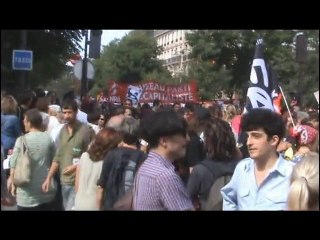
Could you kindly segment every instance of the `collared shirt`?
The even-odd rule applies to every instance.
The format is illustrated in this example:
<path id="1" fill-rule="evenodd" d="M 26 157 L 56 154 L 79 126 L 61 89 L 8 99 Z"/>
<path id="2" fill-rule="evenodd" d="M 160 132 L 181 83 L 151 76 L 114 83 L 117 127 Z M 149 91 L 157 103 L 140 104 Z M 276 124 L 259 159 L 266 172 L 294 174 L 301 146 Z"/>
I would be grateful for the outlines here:
<path id="1" fill-rule="evenodd" d="M 269 172 L 261 184 L 257 187 L 254 170 L 255 168 L 255 163 L 253 159 L 249 158 L 242 160 L 237 166 L 230 182 L 224 187 L 221 190 L 223 198 L 223 210 L 287 210 L 287 200 L 290 184 L 290 178 L 294 164 L 285 160 L 280 155 L 274 166 Z"/>
<path id="2" fill-rule="evenodd" d="M 90 136 L 88 127 L 80 122 L 76 121 L 71 137 L 67 130 L 67 125 L 63 126 L 58 137 L 58 146 L 54 160 L 59 163 L 59 169 L 61 178 L 61 182 L 65 184 L 74 185 L 75 177 L 75 172 L 67 176 L 62 173 L 64 169 L 68 166 L 73 165 L 73 160 L 81 157 L 82 153 L 86 151 L 88 146 L 90 142 Z"/>
<path id="3" fill-rule="evenodd" d="M 135 179 L 134 188 L 134 199 L 133 206 L 134 210 L 189 210 L 194 209 L 190 198 L 182 181 L 175 171 L 174 166 L 171 162 L 154 152 L 150 152 L 147 158 L 138 171 Z"/>

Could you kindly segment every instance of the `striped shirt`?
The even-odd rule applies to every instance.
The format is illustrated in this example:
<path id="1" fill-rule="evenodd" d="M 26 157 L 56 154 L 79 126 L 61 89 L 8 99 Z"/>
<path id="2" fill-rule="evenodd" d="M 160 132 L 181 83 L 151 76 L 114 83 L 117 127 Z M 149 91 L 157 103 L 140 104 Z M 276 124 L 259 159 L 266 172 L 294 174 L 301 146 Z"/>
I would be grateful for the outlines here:
<path id="1" fill-rule="evenodd" d="M 135 179 L 134 188 L 134 195 L 133 210 L 189 210 L 193 209 L 193 204 L 181 179 L 177 174 L 172 163 L 155 152 L 150 152 L 147 158 L 138 171 Z"/>

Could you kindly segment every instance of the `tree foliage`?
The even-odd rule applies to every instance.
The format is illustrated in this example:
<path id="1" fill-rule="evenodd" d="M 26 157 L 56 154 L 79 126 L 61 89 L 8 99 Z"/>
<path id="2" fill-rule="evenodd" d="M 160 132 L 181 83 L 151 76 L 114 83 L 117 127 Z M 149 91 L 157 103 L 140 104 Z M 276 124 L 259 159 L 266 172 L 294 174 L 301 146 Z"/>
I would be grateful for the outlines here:
<path id="1" fill-rule="evenodd" d="M 81 48 L 79 44 L 83 37 L 82 35 L 82 31 L 78 30 L 27 30 L 27 45 L 26 50 L 33 50 L 33 67 L 32 71 L 28 72 L 28 80 L 29 86 L 34 88 L 40 85 L 46 85 L 53 79 L 58 78 L 66 69 L 66 62 L 68 62 L 71 56 L 79 52 Z M 2 87 L 14 88 L 19 86 L 18 82 L 20 71 L 12 71 L 12 51 L 15 49 L 21 49 L 21 34 L 22 30 L 1 30 L 1 71 Z"/>
<path id="2" fill-rule="evenodd" d="M 145 80 L 155 79 L 157 80 L 164 81 L 171 78 L 170 74 L 162 65 L 161 61 L 156 58 L 164 50 L 160 47 L 158 47 L 156 42 L 148 30 L 140 30 L 131 32 L 120 40 L 118 39 L 113 40 L 109 45 L 105 46 L 100 58 L 95 61 L 95 65 L 96 73 L 95 77 L 96 85 L 104 86 L 108 80 L 115 80 L 126 83 L 136 83 Z"/>
<path id="3" fill-rule="evenodd" d="M 313 30 L 303 31 L 308 39 L 308 57 L 307 61 L 302 68 L 295 61 L 295 36 L 299 31 L 295 30 L 199 30 L 186 35 L 188 42 L 192 49 L 189 58 L 193 59 L 189 72 L 189 77 L 197 79 L 199 83 L 200 93 L 205 96 L 213 98 L 223 89 L 230 93 L 235 90 L 239 90 L 244 95 L 247 89 L 255 47 L 256 40 L 260 37 L 264 38 L 266 58 L 274 69 L 279 82 L 286 91 L 296 91 L 299 89 L 305 89 L 309 94 L 318 89 L 319 73 L 319 30 Z M 303 76 L 298 85 L 298 79 L 301 78 L 301 71 Z"/>

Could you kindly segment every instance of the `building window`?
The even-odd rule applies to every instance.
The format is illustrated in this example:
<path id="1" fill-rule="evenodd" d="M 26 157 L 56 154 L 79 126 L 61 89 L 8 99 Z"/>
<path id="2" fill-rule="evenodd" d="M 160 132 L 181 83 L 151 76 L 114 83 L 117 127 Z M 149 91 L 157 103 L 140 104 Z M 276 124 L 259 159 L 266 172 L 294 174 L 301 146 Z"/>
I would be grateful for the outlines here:
<path id="1" fill-rule="evenodd" d="M 182 40 L 182 37 L 180 37 L 180 40 Z"/>
<path id="2" fill-rule="evenodd" d="M 176 39 L 176 42 L 178 42 L 178 39 Z"/>
<path id="3" fill-rule="evenodd" d="M 170 42 L 173 43 L 173 40 Z"/>

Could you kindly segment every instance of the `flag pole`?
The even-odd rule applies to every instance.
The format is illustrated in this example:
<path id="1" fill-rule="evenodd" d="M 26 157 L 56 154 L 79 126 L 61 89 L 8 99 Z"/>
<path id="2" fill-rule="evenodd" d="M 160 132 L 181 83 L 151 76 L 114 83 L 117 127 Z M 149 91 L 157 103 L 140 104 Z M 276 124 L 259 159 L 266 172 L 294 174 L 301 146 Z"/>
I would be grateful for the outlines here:
<path id="1" fill-rule="evenodd" d="M 294 128 L 295 126 L 292 116 L 291 112 L 287 103 L 286 98 L 284 94 L 281 86 L 279 84 L 278 86 L 284 99 L 286 106 L 287 107 L 290 118 L 293 125 Z"/>

